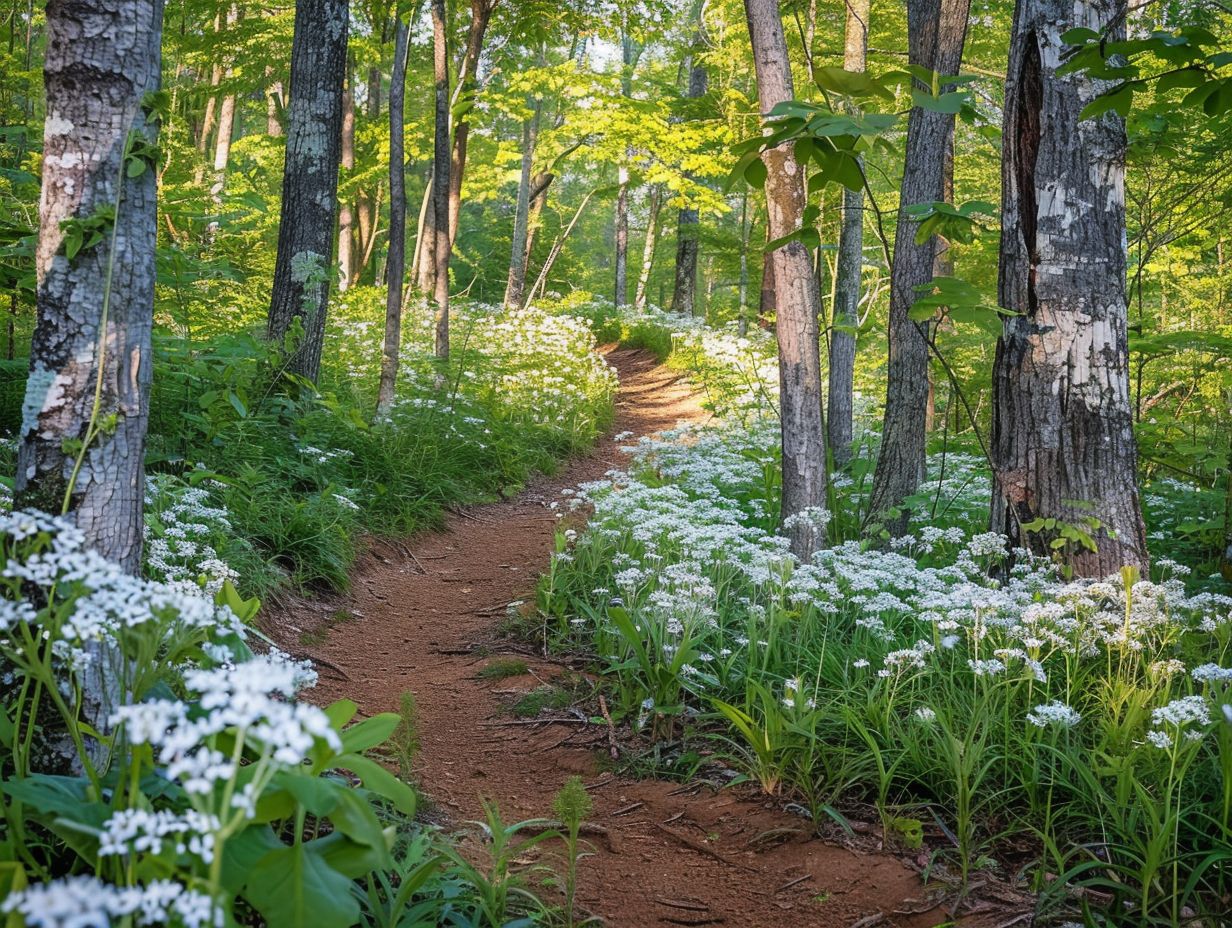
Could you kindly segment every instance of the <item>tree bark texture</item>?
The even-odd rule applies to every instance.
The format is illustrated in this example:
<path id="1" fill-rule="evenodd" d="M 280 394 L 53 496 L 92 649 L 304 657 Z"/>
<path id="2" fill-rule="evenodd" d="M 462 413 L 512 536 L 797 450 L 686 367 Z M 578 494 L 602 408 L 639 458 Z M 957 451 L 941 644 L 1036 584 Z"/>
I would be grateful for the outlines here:
<path id="1" fill-rule="evenodd" d="M 782 443 L 782 515 L 784 532 L 790 540 L 793 553 L 805 561 L 824 543 L 824 533 L 812 515 L 825 504 L 824 452 L 818 319 L 821 300 L 809 250 L 797 240 L 773 251 L 774 283 L 777 299 L 777 336 L 780 374 L 780 408 Z M 753 50 L 760 110 L 768 114 L 777 104 L 795 97 L 784 32 L 776 0 L 744 0 Z M 792 147 L 777 147 L 762 155 L 767 168 L 766 192 L 769 233 L 774 240 L 799 230 L 805 203 L 804 174 Z"/>
<path id="2" fill-rule="evenodd" d="M 290 80 L 290 97 L 278 248 L 268 324 L 269 338 L 282 341 L 298 318 L 303 326 L 303 335 L 288 362 L 289 370 L 315 381 L 319 373 L 329 289 L 341 139 L 343 86 L 345 79 L 348 30 L 348 0 L 307 0 L 296 5 Z"/>
<path id="3" fill-rule="evenodd" d="M 1112 41 L 1124 36 L 1125 0 L 1085 0 L 1076 4 L 1050 0 L 1021 0 L 1016 11 L 1010 52 L 1004 128 L 1002 225 L 999 290 L 1000 305 L 1020 315 L 1006 317 L 994 364 L 994 404 L 991 449 L 995 478 L 991 524 L 1015 543 L 1042 554 L 1052 553 L 1063 523 L 1090 532 L 1096 551 L 1069 542 L 1063 552 L 1078 575 L 1101 576 L 1129 564 L 1145 569 L 1148 558 L 1136 476 L 1137 453 L 1129 400 L 1124 189 L 1125 130 L 1122 119 L 1111 113 L 1083 121 L 1078 114 L 1106 85 L 1083 75 L 1057 76 L 1066 48 L 1059 36 L 1078 26 L 1100 31 L 1113 22 Z M 1023 532 L 1022 526 L 1038 519 L 1057 519 L 1057 528 Z"/>
<path id="4" fill-rule="evenodd" d="M 905 533 L 910 515 L 901 504 L 917 490 L 924 478 L 926 451 L 926 413 L 929 377 L 929 347 L 926 339 L 927 323 L 915 323 L 908 314 L 919 295 L 915 288 L 932 281 L 938 242 L 936 235 L 919 245 L 914 240 L 917 224 L 906 212 L 907 206 L 942 200 L 944 193 L 944 163 L 940 155 L 953 131 L 954 116 L 917 107 L 910 111 L 891 273 L 888 337 L 889 347 L 886 400 L 881 439 L 869 510 L 893 536 Z M 971 0 L 908 0 L 909 61 L 943 76 L 955 76 L 960 68 Z"/>
<path id="5" fill-rule="evenodd" d="M 395 397 L 400 358 L 403 283 L 405 274 L 406 210 L 404 133 L 404 95 L 407 60 L 408 25 L 399 20 L 395 24 L 395 49 L 389 96 L 390 190 L 390 229 L 386 276 L 386 314 L 377 405 L 377 414 L 386 414 L 392 406 Z"/>
<path id="6" fill-rule="evenodd" d="M 158 126 L 148 122 L 141 103 L 147 94 L 157 91 L 160 79 L 162 4 L 159 0 L 140 2 L 51 0 L 47 7 L 47 44 L 44 70 L 47 106 L 37 252 L 37 324 L 33 335 L 16 476 L 16 505 L 60 513 L 68 492 L 68 510 L 92 547 L 133 573 L 142 565 L 143 455 L 148 416 L 156 234 L 156 184 L 153 164 L 133 178 L 123 169 L 129 136 L 154 142 Z M 64 224 L 104 216 L 115 209 L 102 242 L 66 258 Z M 90 439 L 83 455 L 73 448 Z M 97 427 L 114 416 L 114 427 Z"/>
<path id="7" fill-rule="evenodd" d="M 447 358 L 449 353 L 449 268 L 451 248 L 449 231 L 448 206 L 451 173 L 449 83 L 447 48 L 447 21 L 446 0 L 433 0 L 432 11 L 434 42 L 434 66 L 435 100 L 434 130 L 433 223 L 430 233 L 433 239 L 433 299 L 435 310 L 434 353 L 439 358 Z"/>
<path id="8" fill-rule="evenodd" d="M 677 245 L 672 306 L 674 312 L 691 316 L 695 311 L 697 277 L 699 217 L 697 208 L 686 206 L 679 210 L 677 226 Z M 705 46 L 705 35 L 703 27 L 699 25 L 694 40 L 688 67 L 689 76 L 686 99 L 694 101 L 705 96 L 708 89 L 708 73 L 700 58 Z"/>
<path id="9" fill-rule="evenodd" d="M 635 292 L 634 309 L 639 312 L 645 310 L 647 302 L 649 280 L 652 272 L 659 231 L 659 216 L 662 204 L 663 192 L 661 185 L 655 184 L 650 189 L 647 207 L 647 225 L 643 248 L 642 264 Z"/>
<path id="10" fill-rule="evenodd" d="M 70 515 L 90 546 L 132 574 L 142 565 L 145 438 L 148 424 L 156 238 L 156 166 L 150 163 L 134 178 L 126 168 L 136 140 L 153 146 L 159 126 L 147 120 L 143 101 L 160 86 L 162 0 L 51 0 L 46 5 L 45 100 L 40 226 L 36 250 L 37 312 L 19 439 L 14 506 Z M 81 715 L 97 730 L 104 733 L 119 695 L 116 651 L 102 641 L 87 647 L 92 657 L 81 679 Z M 68 257 L 64 245 L 74 222 L 102 221 L 103 241 Z M 81 759 L 55 733 L 43 733 L 56 770 L 80 769 Z M 88 747 L 98 767 L 106 763 L 105 746 L 93 740 Z"/>
<path id="11" fill-rule="evenodd" d="M 614 286 L 614 304 L 618 309 L 627 303 L 627 275 L 629 191 L 629 169 L 627 163 L 622 163 L 618 168 L 618 192 L 615 213 L 615 263 Z"/>
<path id="12" fill-rule="evenodd" d="M 845 467 L 852 456 L 854 402 L 854 366 L 857 346 L 856 339 L 863 267 L 863 224 L 864 196 L 862 190 L 852 191 L 844 188 L 842 215 L 835 275 L 832 328 L 830 333 L 827 425 L 830 451 L 837 468 Z M 867 59 L 870 0 L 846 0 L 844 70 L 864 73 Z"/>

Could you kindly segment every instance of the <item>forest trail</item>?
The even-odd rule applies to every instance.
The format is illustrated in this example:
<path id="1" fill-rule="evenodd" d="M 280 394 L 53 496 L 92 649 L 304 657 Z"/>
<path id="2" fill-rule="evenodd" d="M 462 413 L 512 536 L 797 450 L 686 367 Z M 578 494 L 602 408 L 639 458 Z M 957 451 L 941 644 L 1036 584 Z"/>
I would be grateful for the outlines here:
<path id="1" fill-rule="evenodd" d="M 568 667 L 527 654 L 497 632 L 509 602 L 531 599 L 537 578 L 548 567 L 560 491 L 626 463 L 614 433 L 650 434 L 706 415 L 687 383 L 644 351 L 616 350 L 606 356 L 621 376 L 615 423 L 589 454 L 570 461 L 552 477 L 539 477 L 515 498 L 452 514 L 443 531 L 413 537 L 406 546 L 376 543 L 357 566 L 351 594 L 343 599 L 299 605 L 283 617 L 282 632 L 290 649 L 324 661 L 314 700 L 354 699 L 364 715 L 397 709 L 402 692 L 415 693 L 420 746 L 414 773 L 444 824 L 453 827 L 482 817 L 481 798 L 495 799 L 506 823 L 550 815 L 552 797 L 570 775 L 581 774 L 595 802 L 591 821 L 607 833 L 591 837 L 595 854 L 581 861 L 579 904 L 617 928 L 663 925 L 794 926 L 924 928 L 947 920 L 943 908 L 931 906 L 918 874 L 891 854 L 865 853 L 806 837 L 808 822 L 731 790 L 615 776 L 603 769 L 609 747 L 605 726 L 559 723 L 529 724 L 510 715 L 508 704 L 565 673 Z M 501 656 L 525 659 L 529 674 L 482 680 L 478 671 Z"/>

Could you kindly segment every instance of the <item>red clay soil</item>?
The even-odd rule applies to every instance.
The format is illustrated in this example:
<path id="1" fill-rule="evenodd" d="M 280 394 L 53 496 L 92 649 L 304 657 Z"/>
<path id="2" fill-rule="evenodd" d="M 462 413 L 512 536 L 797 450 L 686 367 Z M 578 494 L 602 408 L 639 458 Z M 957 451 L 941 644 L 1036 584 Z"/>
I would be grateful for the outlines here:
<path id="1" fill-rule="evenodd" d="M 582 861 L 578 902 L 610 926 L 702 925 L 926 928 L 952 919 L 914 869 L 892 854 L 810 838 L 810 822 L 739 791 L 612 775 L 606 726 L 555 722 L 530 724 L 509 714 L 509 702 L 560 675 L 566 669 L 497 634 L 509 603 L 531 599 L 536 579 L 548 564 L 561 490 L 625 464 L 618 444 L 609 436 L 553 476 L 538 479 L 514 499 L 470 508 L 449 518 L 443 531 L 411 538 L 408 546 L 374 543 L 355 573 L 352 593 L 345 600 L 302 605 L 280 617 L 279 638 L 301 655 L 307 640 L 315 643 L 307 655 L 323 661 L 316 699 L 351 698 L 365 715 L 396 709 L 405 690 L 415 694 L 421 746 L 415 776 L 448 828 L 481 818 L 480 798 L 495 799 L 506 822 L 550 815 L 552 797 L 570 775 L 581 774 L 594 800 L 594 855 Z M 613 431 L 648 434 L 706 416 L 687 384 L 644 352 L 620 350 L 607 354 L 622 379 Z M 1023 910 L 981 903 L 963 925 L 1026 924 Z M 477 671 L 503 654 L 526 660 L 531 673 L 509 679 L 480 679 Z M 334 610 L 351 613 L 351 621 L 330 620 Z"/>

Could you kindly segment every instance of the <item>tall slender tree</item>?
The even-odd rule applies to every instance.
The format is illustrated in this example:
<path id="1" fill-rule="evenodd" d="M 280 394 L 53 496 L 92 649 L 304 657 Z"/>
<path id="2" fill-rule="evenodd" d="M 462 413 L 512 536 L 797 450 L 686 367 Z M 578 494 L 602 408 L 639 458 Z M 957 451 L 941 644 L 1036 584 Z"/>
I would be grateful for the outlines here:
<path id="1" fill-rule="evenodd" d="M 354 273 L 354 248 L 355 244 L 353 203 L 349 195 L 342 195 L 339 202 L 338 227 L 338 285 L 340 293 L 347 290 L 351 284 Z M 343 104 L 341 150 L 341 163 L 342 179 L 346 180 L 355 167 L 355 126 L 356 116 L 353 89 L 348 66 L 346 86 L 343 92 Z M 391 198 L 391 210 L 394 205 Z"/>
<path id="2" fill-rule="evenodd" d="M 377 414 L 386 414 L 392 406 L 395 396 L 400 357 L 403 288 L 405 273 L 406 210 L 404 133 L 404 97 L 407 63 L 408 25 L 398 18 L 395 23 L 395 47 L 389 94 L 389 130 L 390 228 L 386 275 L 386 314 L 377 405 Z"/>
<path id="3" fill-rule="evenodd" d="M 695 310 L 697 279 L 699 216 L 697 208 L 687 203 L 678 213 L 677 228 L 677 246 L 672 304 L 673 311 L 685 315 L 693 315 Z M 687 63 L 688 79 L 686 100 L 695 101 L 705 96 L 708 89 L 708 73 L 702 58 L 705 47 L 705 32 L 702 20 L 702 6 L 699 2 L 697 13 L 699 21 Z"/>
<path id="4" fill-rule="evenodd" d="M 433 202 L 434 225 L 431 231 L 433 239 L 433 300 L 435 308 L 434 353 L 439 358 L 447 358 L 449 353 L 449 266 L 451 253 L 448 211 L 451 166 L 450 135 L 449 76 L 447 42 L 447 13 L 446 0 L 432 0 L 435 102 L 434 117 Z"/>
<path id="5" fill-rule="evenodd" d="M 837 467 L 845 467 L 852 455 L 854 401 L 854 368 L 856 353 L 856 336 L 863 270 L 863 223 L 864 191 L 844 188 L 841 226 L 836 267 L 829 354 L 827 426 L 830 452 Z M 866 68 L 869 30 L 870 0 L 845 0 L 846 10 L 844 69 L 851 72 L 864 72 Z"/>
<path id="6" fill-rule="evenodd" d="M 1082 120 L 1081 111 L 1105 87 L 1087 74 L 1058 75 L 1064 57 L 1063 33 L 1074 28 L 1109 29 L 1112 42 L 1125 35 L 1126 0 L 1019 0 L 1012 34 L 1006 90 L 999 294 L 1001 305 L 1017 314 L 1005 319 L 994 362 L 994 400 L 991 451 L 995 476 L 991 527 L 1008 535 L 1013 543 L 1047 555 L 1068 526 L 1089 537 L 1090 545 L 1071 543 L 1067 558 L 1079 575 L 1106 575 L 1127 564 L 1146 569 L 1148 558 L 1136 476 L 1137 451 L 1129 399 L 1124 188 L 1125 131 L 1123 120 L 1112 112 Z"/>
<path id="7" fill-rule="evenodd" d="M 523 122 L 521 167 L 516 199 L 510 263 L 504 302 L 508 306 L 517 308 L 523 305 L 528 263 L 528 231 L 532 196 L 533 164 L 542 110 L 542 98 L 536 97 L 531 103 L 531 113 Z"/>
<path id="8" fill-rule="evenodd" d="M 289 369 L 313 381 L 318 376 L 323 345 L 333 249 L 336 199 L 341 146 L 342 99 L 345 77 L 348 34 L 348 0 L 303 0 L 296 5 L 290 79 L 290 97 L 278 248 L 267 329 L 270 339 L 284 340 L 298 318 L 304 331 L 288 362 Z"/>
<path id="9" fill-rule="evenodd" d="M 807 560 L 824 542 L 823 527 L 816 517 L 825 502 L 824 439 L 822 417 L 819 329 L 820 297 L 810 251 L 797 239 L 773 251 L 774 284 L 777 297 L 776 332 L 779 358 L 782 467 L 782 521 L 794 554 Z M 794 86 L 777 0 L 744 0 L 752 44 L 760 108 L 765 115 L 781 103 L 794 98 Z M 767 170 L 766 191 L 769 233 L 773 240 L 787 237 L 800 229 L 805 202 L 803 170 L 790 145 L 768 149 L 762 156 Z"/>
<path id="10" fill-rule="evenodd" d="M 656 251 L 659 233 L 659 219 L 663 198 L 663 187 L 659 183 L 651 186 L 647 201 L 647 226 L 643 246 L 643 258 L 635 291 L 634 310 L 641 311 L 646 308 L 648 297 L 648 288 Z"/>
<path id="11" fill-rule="evenodd" d="M 471 15 L 466 47 L 457 75 L 456 90 L 459 114 L 454 127 L 449 196 L 449 226 L 451 246 L 456 242 L 461 205 L 461 195 L 469 144 L 470 123 L 469 116 L 479 89 L 478 75 L 486 34 L 499 0 L 471 0 Z"/>
<path id="12" fill-rule="evenodd" d="M 905 532 L 909 515 L 901 504 L 917 490 L 924 477 L 926 449 L 926 412 L 929 386 L 929 335 L 927 323 L 913 321 L 909 313 L 918 296 L 917 288 L 932 281 L 938 243 L 936 235 L 919 244 L 915 240 L 917 224 L 907 211 L 909 206 L 942 200 L 944 189 L 944 159 L 939 157 L 953 131 L 954 115 L 917 105 L 910 110 L 891 273 L 888 334 L 889 350 L 886 399 L 881 440 L 869 510 L 893 535 Z M 946 87 L 938 79 L 957 75 L 961 63 L 971 0 L 907 0 L 909 62 L 936 75 L 922 91 L 929 94 Z"/>

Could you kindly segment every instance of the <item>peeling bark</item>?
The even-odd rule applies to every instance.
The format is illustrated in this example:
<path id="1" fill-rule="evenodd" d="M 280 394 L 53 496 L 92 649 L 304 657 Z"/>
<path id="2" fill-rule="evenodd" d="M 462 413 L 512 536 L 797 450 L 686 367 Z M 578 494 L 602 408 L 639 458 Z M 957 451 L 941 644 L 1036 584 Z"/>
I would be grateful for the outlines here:
<path id="1" fill-rule="evenodd" d="M 1022 525 L 1043 518 L 1089 530 L 1093 518 L 1101 524 L 1092 534 L 1097 551 L 1071 545 L 1066 555 L 1078 575 L 1101 576 L 1130 564 L 1146 569 L 1148 558 L 1136 476 L 1137 451 L 1129 396 L 1124 185 L 1125 129 L 1115 113 L 1080 121 L 1080 110 L 1106 86 L 1082 74 L 1057 77 L 1065 48 L 1059 36 L 1079 26 L 1100 30 L 1114 22 L 1112 41 L 1124 36 L 1124 0 L 1021 0 L 1016 12 L 1007 79 L 1003 164 L 1003 207 L 999 291 L 1001 306 L 1020 314 L 1005 319 L 994 362 L 994 405 L 991 447 L 995 477 L 991 524 L 1017 544 L 1047 555 L 1060 531 L 1022 531 Z"/>
<path id="2" fill-rule="evenodd" d="M 84 534 L 88 545 L 134 574 L 142 564 L 144 483 L 143 456 L 148 421 L 156 238 L 156 174 L 152 164 L 134 178 L 124 169 L 129 137 L 155 142 L 158 124 L 147 122 L 142 100 L 160 87 L 162 0 L 49 0 L 46 11 L 47 35 L 44 69 L 47 114 L 44 129 L 39 237 L 36 250 L 37 320 L 32 340 L 15 481 L 15 506 L 67 514 Z M 119 688 L 109 648 L 100 643 L 90 647 L 93 659 L 82 680 L 81 709 L 85 721 L 104 732 Z M 89 218 L 108 208 L 117 210 L 104 241 L 67 259 L 63 247 L 65 222 Z M 57 739 L 49 737 L 49 749 L 61 754 Z M 75 756 L 56 760 L 76 763 Z"/>
<path id="3" fill-rule="evenodd" d="M 303 323 L 303 336 L 287 363 L 290 370 L 313 381 L 318 376 L 323 343 L 330 277 L 341 146 L 342 103 L 348 35 L 348 0 L 311 0 L 296 5 L 290 79 L 290 98 L 278 249 L 267 329 L 270 339 L 282 341 L 297 318 Z"/>
<path id="4" fill-rule="evenodd" d="M 777 335 L 780 376 L 780 409 L 782 444 L 782 514 L 784 532 L 790 540 L 792 552 L 805 561 L 824 543 L 824 533 L 810 513 L 825 504 L 824 441 L 821 407 L 819 329 L 820 297 L 809 251 L 800 241 L 794 241 L 773 252 L 774 282 L 777 298 Z M 782 101 L 794 99 L 794 89 L 783 29 L 776 0 L 744 0 L 753 50 L 760 110 L 767 114 Z M 762 154 L 767 168 L 766 194 L 770 236 L 776 240 L 799 229 L 805 203 L 804 174 L 792 147 L 778 147 Z"/>

